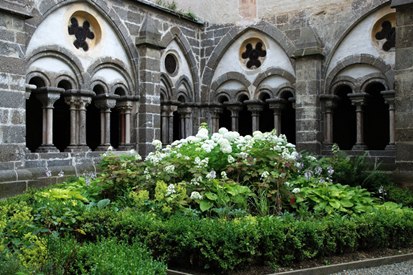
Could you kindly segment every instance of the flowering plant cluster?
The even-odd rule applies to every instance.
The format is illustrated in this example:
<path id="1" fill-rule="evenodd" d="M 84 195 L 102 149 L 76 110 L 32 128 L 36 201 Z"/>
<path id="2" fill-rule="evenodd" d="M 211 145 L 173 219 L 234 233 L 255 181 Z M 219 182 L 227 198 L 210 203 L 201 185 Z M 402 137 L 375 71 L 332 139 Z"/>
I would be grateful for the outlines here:
<path id="1" fill-rule="evenodd" d="M 350 214 L 366 212 L 371 205 L 375 202 L 367 191 L 359 187 L 351 187 L 333 183 L 335 170 L 328 162 L 322 161 L 311 155 L 298 153 L 294 145 L 288 142 L 284 135 L 276 135 L 275 131 L 264 133 L 257 131 L 251 135 L 243 136 L 223 128 L 211 135 L 206 126 L 202 125 L 196 135 L 176 141 L 164 148 L 159 140 L 152 141 L 156 151 L 149 154 L 144 161 L 134 152 L 121 156 L 109 154 L 102 159 L 103 173 L 95 180 L 101 187 L 107 196 L 125 196 L 134 206 L 147 210 L 170 214 L 179 211 L 189 211 L 208 216 L 215 215 L 227 217 L 249 214 L 264 216 L 286 212 L 304 213 L 313 212 L 323 215 L 334 213 Z"/>

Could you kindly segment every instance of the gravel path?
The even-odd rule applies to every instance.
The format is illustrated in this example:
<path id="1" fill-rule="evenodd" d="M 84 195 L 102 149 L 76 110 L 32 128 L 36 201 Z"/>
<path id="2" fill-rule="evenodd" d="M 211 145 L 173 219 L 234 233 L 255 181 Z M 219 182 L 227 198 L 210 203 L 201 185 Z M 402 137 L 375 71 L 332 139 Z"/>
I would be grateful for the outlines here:
<path id="1" fill-rule="evenodd" d="M 338 273 L 330 274 L 333 275 L 413 275 L 413 260 L 411 261 L 403 262 L 394 264 L 379 266 L 380 267 L 367 268 L 352 270 L 346 270 Z"/>

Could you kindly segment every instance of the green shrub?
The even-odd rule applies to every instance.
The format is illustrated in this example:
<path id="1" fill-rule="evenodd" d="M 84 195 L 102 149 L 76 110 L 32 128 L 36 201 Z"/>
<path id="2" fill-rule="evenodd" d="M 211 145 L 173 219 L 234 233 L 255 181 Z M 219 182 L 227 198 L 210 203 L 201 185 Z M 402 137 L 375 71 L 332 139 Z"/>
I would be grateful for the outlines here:
<path id="1" fill-rule="evenodd" d="M 356 216 L 344 217 L 337 215 L 321 218 L 309 217 L 303 220 L 298 220 L 291 215 L 259 217 L 253 217 L 249 216 L 230 220 L 226 219 L 219 219 L 201 218 L 192 216 L 176 215 L 166 219 L 162 219 L 153 214 L 143 213 L 137 213 L 132 209 L 126 209 L 116 213 L 92 214 L 84 221 L 90 225 L 86 235 L 99 235 L 92 230 L 99 232 L 111 230 L 112 236 L 130 242 L 136 239 L 146 244 L 151 250 L 153 255 L 168 262 L 171 266 L 184 267 L 201 267 L 216 272 L 225 272 L 259 264 L 289 265 L 304 260 L 356 251 L 362 249 L 366 250 L 390 247 L 402 247 L 411 245 L 413 241 L 413 212 L 409 209 L 404 209 L 386 204 L 377 209 L 373 209 L 368 213 Z"/>
<path id="2" fill-rule="evenodd" d="M 166 267 L 163 263 L 153 260 L 149 252 L 143 245 L 138 242 L 133 242 L 130 244 L 114 239 L 103 239 L 93 243 L 79 243 L 73 239 L 69 238 L 59 238 L 51 237 L 48 243 L 48 256 L 46 262 L 39 271 L 48 274 L 117 274 L 166 274 Z"/>

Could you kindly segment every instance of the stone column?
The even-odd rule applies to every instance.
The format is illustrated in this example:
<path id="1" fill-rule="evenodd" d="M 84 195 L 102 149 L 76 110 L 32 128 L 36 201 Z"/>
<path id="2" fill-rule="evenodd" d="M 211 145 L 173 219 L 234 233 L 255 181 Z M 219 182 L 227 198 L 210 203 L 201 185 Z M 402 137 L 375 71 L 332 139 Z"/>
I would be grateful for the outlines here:
<path id="1" fill-rule="evenodd" d="M 219 105 L 214 105 L 216 106 L 212 106 L 209 110 L 210 111 L 211 125 L 211 129 L 212 133 L 214 133 L 218 132 L 219 128 L 219 119 L 220 115 L 223 111 L 223 107 Z"/>
<path id="2" fill-rule="evenodd" d="M 333 111 L 336 106 L 336 104 L 337 96 L 333 95 L 321 95 L 320 98 L 324 105 L 324 145 L 327 146 L 331 146 L 333 143 Z"/>
<path id="3" fill-rule="evenodd" d="M 226 107 L 231 113 L 231 130 L 234 131 L 238 132 L 239 130 L 239 113 L 242 109 L 243 108 L 241 103 L 237 102 L 231 103 L 227 103 L 225 102 L 224 104 Z"/>
<path id="4" fill-rule="evenodd" d="M 247 108 L 252 114 L 252 132 L 257 131 L 259 131 L 259 125 L 260 111 L 261 113 L 263 109 L 263 105 L 262 101 L 256 100 L 247 100 L 243 102 L 246 104 L 247 104 Z"/>
<path id="5" fill-rule="evenodd" d="M 366 102 L 366 98 L 367 94 L 365 93 L 357 93 L 353 94 L 349 94 L 348 96 L 350 99 L 352 103 L 356 108 L 356 120 L 357 134 L 356 143 L 353 147 L 352 150 L 365 150 L 368 148 L 367 147 L 364 143 L 364 113 L 363 106 L 364 106 Z"/>
<path id="6" fill-rule="evenodd" d="M 162 51 L 164 47 L 161 43 L 161 35 L 155 23 L 149 14 L 144 20 L 135 42 L 140 57 L 138 70 L 140 78 L 140 103 L 138 123 L 138 152 L 145 158 L 154 148 L 151 142 L 155 139 L 160 139 L 160 119 L 161 109 L 160 86 L 160 63 Z"/>
<path id="7" fill-rule="evenodd" d="M 161 127 L 162 125 L 161 132 L 161 140 L 163 144 L 163 145 L 167 145 L 169 142 L 169 128 L 170 110 L 170 105 L 162 105 L 161 108 Z M 172 118 L 173 120 L 173 115 Z"/>
<path id="8" fill-rule="evenodd" d="M 119 97 L 116 107 L 120 109 L 120 119 L 121 135 L 120 144 L 118 150 L 122 150 L 124 151 L 132 149 L 131 138 L 131 115 L 133 107 L 133 101 L 137 101 L 137 98 L 130 96 L 122 96 L 120 99 Z"/>
<path id="9" fill-rule="evenodd" d="M 111 109 L 116 106 L 116 99 L 120 96 L 116 95 L 110 95 L 102 94 L 95 97 L 94 101 L 97 108 L 100 109 L 101 117 L 101 144 L 97 147 L 96 151 L 106 151 L 111 146 L 110 141 L 110 117 Z"/>
<path id="10" fill-rule="evenodd" d="M 86 108 L 91 102 L 91 98 L 96 95 L 94 92 L 87 90 L 78 90 L 72 89 L 64 92 L 65 102 L 69 105 L 70 109 L 70 144 L 65 151 L 72 152 L 81 151 L 85 151 L 89 150 L 86 144 Z"/>
<path id="11" fill-rule="evenodd" d="M 43 87 L 45 88 L 40 88 L 33 91 L 37 99 L 41 102 L 43 110 L 42 139 L 42 145 L 36 150 L 39 152 L 60 152 L 53 144 L 53 115 L 54 103 L 59 99 L 61 95 L 64 91 L 64 89 L 52 87 Z"/>
<path id="12" fill-rule="evenodd" d="M 177 105 L 171 105 L 170 108 L 170 110 L 168 114 L 169 119 L 168 124 L 168 143 L 170 144 L 173 142 L 174 138 L 174 112 L 176 112 L 178 108 Z M 176 102 L 175 104 L 177 104 Z"/>
<path id="13" fill-rule="evenodd" d="M 389 106 L 389 143 L 386 147 L 385 150 L 396 150 L 395 141 L 395 91 L 393 90 L 389 90 L 387 91 L 382 91 L 381 93 L 385 99 L 385 103 Z"/>
<path id="14" fill-rule="evenodd" d="M 411 35 L 413 32 L 413 0 L 392 0 L 392 7 L 396 9 L 396 23 L 395 68 L 395 121 L 396 166 L 396 179 L 400 184 L 413 186 L 413 99 L 412 95 L 413 79 L 413 36 Z"/>
<path id="15" fill-rule="evenodd" d="M 274 117 L 274 128 L 276 132 L 277 136 L 278 135 L 282 134 L 281 130 L 282 128 L 281 118 L 282 118 L 281 114 L 287 103 L 287 102 L 285 99 L 281 98 L 276 98 L 272 99 L 267 99 L 266 101 L 269 105 L 269 107 L 272 111 L 273 109 Z"/>
<path id="16" fill-rule="evenodd" d="M 300 36 L 296 43 L 297 50 L 293 54 L 295 61 L 296 83 L 295 81 L 296 95 L 296 144 L 298 150 L 305 150 L 316 154 L 320 154 L 321 150 L 322 135 L 320 122 L 321 118 L 319 95 L 322 94 L 322 81 L 321 77 L 323 74 L 323 47 L 317 35 L 311 27 L 305 26 L 300 29 Z"/>
<path id="17" fill-rule="evenodd" d="M 185 138 L 191 136 L 193 133 L 192 124 L 193 126 L 192 119 L 192 108 L 190 107 L 185 107 L 185 109 L 183 113 L 184 114 L 185 124 L 184 122 L 185 128 Z"/>

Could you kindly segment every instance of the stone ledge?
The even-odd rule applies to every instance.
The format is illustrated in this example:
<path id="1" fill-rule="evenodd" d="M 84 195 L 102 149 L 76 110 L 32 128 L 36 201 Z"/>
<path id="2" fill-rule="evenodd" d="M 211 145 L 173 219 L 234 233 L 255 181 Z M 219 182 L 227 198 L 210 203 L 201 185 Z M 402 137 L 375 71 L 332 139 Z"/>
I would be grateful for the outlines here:
<path id="1" fill-rule="evenodd" d="M 30 13 L 25 10 L 13 7 L 4 6 L 0 6 L 0 11 L 3 11 L 7 13 L 15 15 L 24 19 L 28 19 L 33 17 L 31 13 Z M 5 5 L 4 3 L 3 5 Z"/>
<path id="2" fill-rule="evenodd" d="M 411 260 L 413 259 L 413 253 L 408 254 L 393 256 L 371 259 L 350 262 L 332 265 L 304 269 L 270 274 L 269 275 L 279 274 L 290 275 L 324 275 L 341 272 L 345 270 L 351 270 L 365 268 L 375 267 L 385 265 L 398 263 Z"/>

